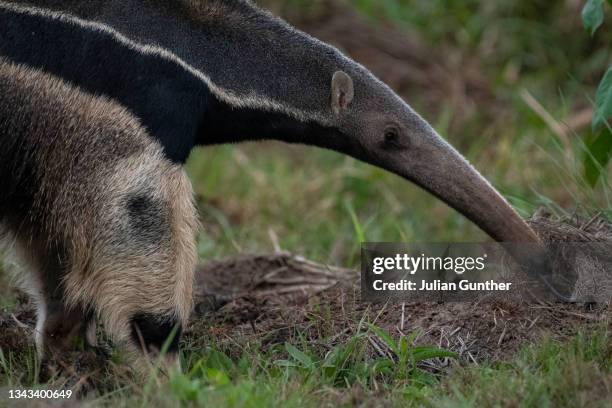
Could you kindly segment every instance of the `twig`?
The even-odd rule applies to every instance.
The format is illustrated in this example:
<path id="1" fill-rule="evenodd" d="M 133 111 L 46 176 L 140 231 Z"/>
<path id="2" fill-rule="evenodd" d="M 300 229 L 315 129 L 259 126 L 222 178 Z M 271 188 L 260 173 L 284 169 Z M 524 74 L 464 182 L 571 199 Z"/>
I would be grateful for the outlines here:
<path id="1" fill-rule="evenodd" d="M 532 308 L 537 309 L 546 309 L 551 310 L 568 315 L 579 317 L 584 319 L 597 321 L 601 320 L 600 318 L 596 317 L 569 311 L 547 306 L 531 306 Z"/>
<path id="2" fill-rule="evenodd" d="M 284 287 L 272 289 L 270 290 L 258 291 L 258 294 L 263 295 L 285 294 L 290 293 L 296 292 L 309 293 L 317 293 L 325 290 L 335 285 L 335 283 L 323 285 L 319 284 L 303 284 Z"/>
<path id="3" fill-rule="evenodd" d="M 596 220 L 598 220 L 601 215 L 601 212 L 599 212 L 593 216 L 587 223 L 580 227 L 581 230 L 585 230 L 589 228 Z"/>
<path id="4" fill-rule="evenodd" d="M 369 342 L 371 343 L 374 348 L 378 353 L 381 357 L 388 357 L 377 343 L 374 341 L 372 337 L 368 337 Z"/>
<path id="5" fill-rule="evenodd" d="M 527 327 L 527 329 L 531 329 L 539 319 L 540 317 L 541 316 L 537 316 L 532 322 L 531 320 L 531 324 Z"/>
<path id="6" fill-rule="evenodd" d="M 272 227 L 268 227 L 268 235 L 272 243 L 274 250 L 275 253 L 282 253 L 282 250 L 280 246 L 278 236 Z"/>
<path id="7" fill-rule="evenodd" d="M 507 327 L 507 323 L 505 323 L 504 326 L 503 330 L 498 341 L 498 346 L 502 346 L 501 345 L 504 339 L 506 333 Z"/>

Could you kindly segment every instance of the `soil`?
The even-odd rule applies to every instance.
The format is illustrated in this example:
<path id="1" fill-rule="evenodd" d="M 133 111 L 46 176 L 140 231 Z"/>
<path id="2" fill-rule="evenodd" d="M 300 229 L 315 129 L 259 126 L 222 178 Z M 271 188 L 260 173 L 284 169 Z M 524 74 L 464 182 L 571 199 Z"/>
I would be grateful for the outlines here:
<path id="1" fill-rule="evenodd" d="M 311 345 L 319 345 L 323 353 L 336 344 L 344 342 L 358 331 L 362 321 L 372 322 L 396 337 L 416 332 L 415 344 L 439 346 L 457 352 L 464 362 L 480 362 L 486 360 L 502 360 L 512 356 L 522 345 L 534 342 L 545 336 L 561 338 L 602 325 L 610 326 L 610 310 L 608 304 L 573 304 L 557 303 L 523 304 L 497 302 L 475 303 L 397 303 L 375 304 L 360 302 L 359 274 L 355 271 L 345 271 L 336 283 L 324 290 L 302 283 L 294 283 L 289 277 L 292 273 L 296 280 L 305 276 L 302 271 L 288 267 L 284 271 L 288 283 L 269 283 L 264 276 L 292 260 L 291 255 L 278 254 L 269 256 L 244 256 L 203 266 L 198 274 L 202 287 L 214 285 L 224 299 L 234 290 L 237 297 L 216 311 L 212 311 L 208 293 L 200 296 L 205 300 L 199 303 L 193 325 L 187 333 L 196 347 L 205 346 L 213 341 L 227 352 L 238 356 L 247 346 L 256 345 L 264 349 L 293 340 L 299 331 Z M 381 352 L 372 344 L 372 355 Z"/>

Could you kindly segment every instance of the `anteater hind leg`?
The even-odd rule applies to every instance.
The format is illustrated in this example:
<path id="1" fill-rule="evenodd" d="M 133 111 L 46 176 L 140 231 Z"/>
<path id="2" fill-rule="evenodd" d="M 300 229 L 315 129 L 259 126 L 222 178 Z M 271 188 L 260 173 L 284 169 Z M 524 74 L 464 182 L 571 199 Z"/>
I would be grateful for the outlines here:
<path id="1" fill-rule="evenodd" d="M 79 307 L 68 307 L 65 301 L 64 291 L 62 281 L 66 269 L 64 259 L 63 252 L 55 248 L 49 249 L 47 245 L 31 245 L 27 246 L 30 273 L 25 283 L 25 288 L 33 298 L 37 308 L 37 324 L 35 330 L 35 339 L 38 352 L 41 358 L 51 357 L 55 355 L 81 348 L 92 338 L 87 332 L 93 321 L 92 314 Z"/>

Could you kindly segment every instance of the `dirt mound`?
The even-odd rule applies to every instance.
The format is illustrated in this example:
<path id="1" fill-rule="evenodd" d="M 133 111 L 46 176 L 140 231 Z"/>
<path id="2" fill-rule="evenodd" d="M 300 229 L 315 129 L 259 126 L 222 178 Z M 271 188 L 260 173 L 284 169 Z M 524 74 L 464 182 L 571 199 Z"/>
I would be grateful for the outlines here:
<path id="1" fill-rule="evenodd" d="M 540 208 L 528 222 L 530 225 L 544 241 L 549 243 L 566 242 L 612 242 L 612 224 L 598 214 L 589 218 L 577 214 L 567 217 L 555 217 L 546 208 Z"/>
<path id="2" fill-rule="evenodd" d="M 359 301 L 359 286 L 357 272 L 345 277 L 322 292 L 314 285 L 285 293 L 280 282 L 276 290 L 268 284 L 263 287 L 248 285 L 251 289 L 248 294 L 240 295 L 216 312 L 205 312 L 206 308 L 201 307 L 189 333 L 196 346 L 205 346 L 213 342 L 236 356 L 248 345 L 261 345 L 263 349 L 292 340 L 300 333 L 311 344 L 320 346 L 323 353 L 336 344 L 343 342 L 364 328 L 359 322 L 372 322 L 396 337 L 416 332 L 415 344 L 436 345 L 455 351 L 466 361 L 498 360 L 513 354 L 523 344 L 534 341 L 543 335 L 562 336 L 574 334 L 579 330 L 603 324 L 609 325 L 610 313 L 607 305 L 599 305 L 592 309 L 586 309 L 584 304 L 556 304 L 525 305 L 497 303 L 407 303 L 367 304 Z M 228 286 L 236 276 L 222 273 L 222 263 L 217 263 L 215 280 L 219 286 L 219 276 L 225 277 Z M 208 281 L 208 271 L 204 266 L 199 276 Z M 373 344 L 371 353 L 380 353 L 381 344 Z M 273 255 L 274 263 L 279 262 L 279 255 Z M 247 264 L 254 260 L 242 257 Z"/>
<path id="3" fill-rule="evenodd" d="M 610 325 L 610 314 L 608 303 L 593 305 L 556 303 L 552 304 L 466 303 L 439 303 L 370 304 L 359 302 L 359 275 L 357 271 L 319 265 L 288 254 L 244 256 L 223 261 L 217 261 L 202 266 L 198 273 L 198 294 L 196 313 L 202 318 L 195 320 L 191 333 L 199 346 L 214 341 L 233 351 L 236 344 L 260 344 L 265 347 L 281 343 L 292 338 L 299 331 L 308 335 L 312 344 L 319 344 L 322 338 L 332 338 L 331 344 L 320 344 L 324 348 L 345 340 L 360 329 L 359 322 L 371 321 L 396 336 L 418 331 L 415 342 L 421 344 L 434 344 L 456 351 L 467 361 L 478 361 L 486 359 L 501 359 L 516 352 L 519 347 L 544 335 L 565 336 L 595 325 Z M 556 219 L 544 211 L 539 211 L 529 222 L 546 243 L 571 242 L 602 242 L 608 251 L 612 242 L 612 225 L 599 217 L 590 218 Z M 216 312 L 209 312 L 220 304 L 209 301 L 211 292 L 230 302 Z M 611 269 L 602 270 L 609 278 Z M 373 344 L 372 353 L 380 352 Z M 612 254 L 603 252 L 604 257 Z"/>
<path id="4" fill-rule="evenodd" d="M 552 269 L 551 274 L 561 282 L 561 286 L 569 288 L 573 297 L 580 300 L 594 302 L 604 302 L 609 301 L 612 293 L 612 224 L 598 215 L 588 218 L 577 215 L 570 217 L 556 218 L 544 209 L 539 209 L 529 221 L 532 227 L 547 245 L 552 261 Z"/>
<path id="5" fill-rule="evenodd" d="M 32 333 L 36 322 L 35 310 L 31 307 L 26 305 L 20 307 L 14 312 L 0 314 L 0 347 L 4 350 L 9 350 L 19 354 L 27 352 L 29 347 L 33 347 L 28 342 L 33 338 L 29 337 Z"/>

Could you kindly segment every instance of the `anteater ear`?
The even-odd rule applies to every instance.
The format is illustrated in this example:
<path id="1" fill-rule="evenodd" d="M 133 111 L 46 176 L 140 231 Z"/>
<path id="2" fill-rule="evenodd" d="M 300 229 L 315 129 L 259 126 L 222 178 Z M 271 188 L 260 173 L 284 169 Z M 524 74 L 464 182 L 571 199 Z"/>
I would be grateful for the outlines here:
<path id="1" fill-rule="evenodd" d="M 354 88 L 352 79 L 349 75 L 342 71 L 336 71 L 333 76 L 331 87 L 331 108 L 335 115 L 339 115 L 342 110 L 346 109 L 353 99 L 354 95 Z"/>

